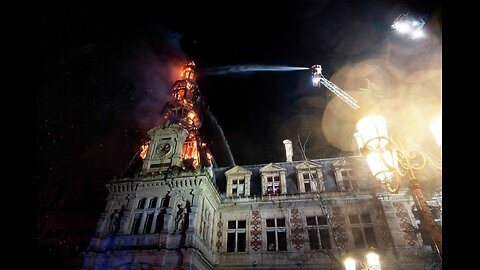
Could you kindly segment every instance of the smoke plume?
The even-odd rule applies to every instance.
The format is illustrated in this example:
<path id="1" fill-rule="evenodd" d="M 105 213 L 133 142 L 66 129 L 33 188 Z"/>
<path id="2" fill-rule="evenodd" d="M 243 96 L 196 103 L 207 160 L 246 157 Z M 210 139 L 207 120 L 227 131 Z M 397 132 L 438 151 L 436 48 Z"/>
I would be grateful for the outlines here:
<path id="1" fill-rule="evenodd" d="M 163 38 L 152 41 L 148 40 L 140 41 L 127 62 L 125 73 L 127 77 L 134 85 L 135 89 L 133 98 L 135 101 L 133 112 L 133 116 L 136 123 L 142 133 L 160 123 L 162 111 L 164 106 L 168 101 L 170 96 L 170 89 L 175 80 L 179 79 L 181 68 L 188 61 L 180 46 L 181 34 L 173 32 L 167 32 L 163 34 L 158 34 Z"/>

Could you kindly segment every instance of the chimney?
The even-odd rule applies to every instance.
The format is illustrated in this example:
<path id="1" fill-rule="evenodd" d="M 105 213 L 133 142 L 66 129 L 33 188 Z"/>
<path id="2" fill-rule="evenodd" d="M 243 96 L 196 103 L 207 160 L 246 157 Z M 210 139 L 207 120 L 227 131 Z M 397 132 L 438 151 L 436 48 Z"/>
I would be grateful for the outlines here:
<path id="1" fill-rule="evenodd" d="M 288 162 L 292 162 L 293 153 L 292 142 L 290 140 L 286 139 L 283 142 L 284 146 L 285 144 L 286 157 L 286 161 Z"/>

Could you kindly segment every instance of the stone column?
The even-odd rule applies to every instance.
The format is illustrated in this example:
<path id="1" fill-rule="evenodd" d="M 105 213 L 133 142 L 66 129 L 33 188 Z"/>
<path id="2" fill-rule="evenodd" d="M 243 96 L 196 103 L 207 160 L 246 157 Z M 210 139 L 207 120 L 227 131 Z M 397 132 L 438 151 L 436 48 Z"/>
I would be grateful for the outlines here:
<path id="1" fill-rule="evenodd" d="M 195 231 L 197 226 L 196 225 L 198 218 L 197 220 L 198 209 L 196 206 L 192 206 L 190 207 L 189 220 L 189 227 L 187 228 L 187 232 L 191 232 Z"/>
<path id="2" fill-rule="evenodd" d="M 320 168 L 316 170 L 317 176 L 317 182 L 318 186 L 316 187 L 318 192 L 322 192 L 325 191 L 325 182 L 322 171 Z"/>
<path id="3" fill-rule="evenodd" d="M 280 174 L 281 188 L 281 194 L 287 194 L 286 177 L 285 172 L 282 171 Z"/>
<path id="4" fill-rule="evenodd" d="M 200 206 L 201 208 L 201 201 L 203 193 L 203 191 L 199 189 L 192 191 L 191 193 L 194 197 L 192 203 L 190 207 L 189 220 L 189 227 L 186 231 L 196 231 L 198 227 L 198 210 Z"/>
<path id="5" fill-rule="evenodd" d="M 298 188 L 299 192 L 305 192 L 305 185 L 303 176 L 304 172 L 302 170 L 301 172 L 297 172 L 298 180 Z"/>
<path id="6" fill-rule="evenodd" d="M 195 206 L 191 206 L 190 208 L 190 212 L 188 218 L 188 227 L 186 231 L 186 239 L 184 245 L 188 246 L 192 246 L 193 242 L 193 236 L 195 235 L 195 231 L 197 231 L 196 227 L 197 217 L 198 208 Z"/>

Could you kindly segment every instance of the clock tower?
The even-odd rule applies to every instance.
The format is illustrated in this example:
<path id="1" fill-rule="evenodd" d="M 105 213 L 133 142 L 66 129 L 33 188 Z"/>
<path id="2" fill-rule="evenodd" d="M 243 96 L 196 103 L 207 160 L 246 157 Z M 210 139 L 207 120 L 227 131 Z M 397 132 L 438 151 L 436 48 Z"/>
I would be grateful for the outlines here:
<path id="1" fill-rule="evenodd" d="M 172 86 L 170 98 L 163 110 L 160 123 L 147 132 L 147 138 L 135 158 L 142 162 L 140 171 L 135 170 L 130 174 L 125 174 L 106 185 L 109 191 L 105 210 L 98 221 L 96 232 L 90 243 L 82 269 L 144 269 L 144 265 L 155 265 L 162 269 L 213 269 L 213 245 L 213 219 L 219 219 L 220 215 L 216 213 L 220 203 L 220 198 L 215 186 L 212 153 L 200 136 L 199 129 L 202 125 L 202 115 L 199 104 L 200 93 L 195 78 L 195 65 L 193 61 L 182 67 L 181 76 Z"/>
<path id="2" fill-rule="evenodd" d="M 184 66 L 181 73 L 181 78 L 174 83 L 171 90 L 171 94 L 169 102 L 165 105 L 162 117 L 162 123 L 148 131 L 149 141 L 142 146 L 144 150 L 141 155 L 144 160 L 141 174 L 166 174 L 173 171 L 185 171 L 194 170 L 203 166 L 210 167 L 212 163 L 212 156 L 205 143 L 203 143 L 198 131 L 202 124 L 201 118 L 197 102 L 199 99 L 199 91 L 197 83 L 195 81 L 195 63 L 192 61 Z"/>

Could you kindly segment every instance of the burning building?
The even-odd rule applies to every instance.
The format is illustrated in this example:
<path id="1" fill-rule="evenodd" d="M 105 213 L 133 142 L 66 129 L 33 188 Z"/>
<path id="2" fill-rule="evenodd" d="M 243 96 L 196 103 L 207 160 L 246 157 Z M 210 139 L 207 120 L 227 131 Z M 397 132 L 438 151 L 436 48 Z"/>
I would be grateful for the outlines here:
<path id="1" fill-rule="evenodd" d="M 201 109 L 199 103 L 199 91 L 198 86 L 195 80 L 195 65 L 193 61 L 185 66 L 181 73 L 181 79 L 176 81 L 172 87 L 171 97 L 164 109 L 162 117 L 163 123 L 147 132 L 150 140 L 142 147 L 143 169 L 140 174 L 143 175 L 160 174 L 172 171 L 176 172 L 194 170 L 201 168 L 212 167 L 211 153 L 207 146 L 203 141 L 199 133 L 199 129 L 202 125 L 201 114 Z M 144 149 L 147 144 L 148 150 Z"/>
<path id="2" fill-rule="evenodd" d="M 382 269 L 409 269 L 425 266 L 415 256 L 428 249 L 427 241 L 417 228 L 418 216 L 412 200 L 405 189 L 396 194 L 386 193 L 370 175 L 361 157 L 355 156 L 307 160 L 293 160 L 292 142 L 285 139 L 286 161 L 242 166 L 218 166 L 208 144 L 203 141 L 200 131 L 204 117 L 199 101 L 200 93 L 195 77 L 195 65 L 192 61 L 183 68 L 180 79 L 173 84 L 170 100 L 163 111 L 162 123 L 148 131 L 148 140 L 139 148 L 138 159 L 142 162 L 138 170 L 131 170 L 107 185 L 109 193 L 105 209 L 98 221 L 96 231 L 84 256 L 83 269 L 317 269 L 339 269 L 345 255 L 361 255 L 370 247 L 376 248 L 381 255 Z M 441 194 L 429 201 L 435 210 L 437 221 L 441 224 Z"/>

